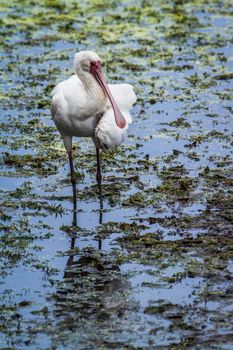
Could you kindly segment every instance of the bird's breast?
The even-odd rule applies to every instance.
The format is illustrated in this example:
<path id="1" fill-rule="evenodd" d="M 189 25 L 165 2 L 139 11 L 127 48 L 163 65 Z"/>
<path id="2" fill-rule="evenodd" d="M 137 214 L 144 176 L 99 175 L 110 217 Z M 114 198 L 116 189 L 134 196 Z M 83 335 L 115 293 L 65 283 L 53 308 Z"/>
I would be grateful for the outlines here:
<path id="1" fill-rule="evenodd" d="M 80 118 L 73 117 L 69 115 L 68 115 L 62 118 L 61 116 L 56 117 L 55 115 L 54 121 L 58 129 L 62 135 L 72 136 L 85 137 L 94 137 L 95 129 L 98 124 L 100 120 L 99 115 L 90 117 L 83 120 L 80 120 Z"/>

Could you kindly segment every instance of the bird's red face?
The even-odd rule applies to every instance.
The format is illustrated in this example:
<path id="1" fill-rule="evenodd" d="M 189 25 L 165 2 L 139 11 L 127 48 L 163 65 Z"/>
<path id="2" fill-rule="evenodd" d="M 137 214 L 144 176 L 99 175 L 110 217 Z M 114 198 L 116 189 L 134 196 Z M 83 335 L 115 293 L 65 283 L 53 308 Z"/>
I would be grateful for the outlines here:
<path id="1" fill-rule="evenodd" d="M 90 73 L 93 75 L 100 85 L 104 92 L 108 97 L 112 106 L 114 113 L 116 123 L 119 128 L 123 129 L 126 125 L 126 121 L 114 99 L 107 84 L 103 73 L 102 70 L 101 62 L 99 61 L 91 61 L 90 66 Z"/>

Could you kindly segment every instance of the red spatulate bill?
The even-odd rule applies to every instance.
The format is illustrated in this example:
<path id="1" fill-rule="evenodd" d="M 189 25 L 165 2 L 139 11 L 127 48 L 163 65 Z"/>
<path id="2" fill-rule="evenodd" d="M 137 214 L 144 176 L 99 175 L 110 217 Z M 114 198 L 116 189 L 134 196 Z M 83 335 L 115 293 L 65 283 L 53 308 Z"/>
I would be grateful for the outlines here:
<path id="1" fill-rule="evenodd" d="M 99 61 L 92 61 L 90 67 L 90 71 L 93 76 L 94 74 L 94 76 L 102 88 L 103 90 L 107 95 L 109 99 L 113 109 L 116 123 L 119 128 L 123 129 L 126 125 L 126 121 L 115 101 L 106 82 L 104 75 L 102 72 L 101 62 Z"/>

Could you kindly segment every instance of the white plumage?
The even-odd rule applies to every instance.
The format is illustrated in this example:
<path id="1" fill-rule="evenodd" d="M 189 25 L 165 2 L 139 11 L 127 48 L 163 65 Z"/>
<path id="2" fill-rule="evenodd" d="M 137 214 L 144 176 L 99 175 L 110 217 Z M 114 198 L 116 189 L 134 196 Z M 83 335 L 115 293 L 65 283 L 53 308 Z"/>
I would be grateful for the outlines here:
<path id="1" fill-rule="evenodd" d="M 110 103 L 108 104 L 106 112 L 103 115 L 95 129 L 95 136 L 93 140 L 97 147 L 98 147 L 105 151 L 109 149 L 113 149 L 117 146 L 121 144 L 124 140 L 126 136 L 129 125 L 132 123 L 132 118 L 129 112 L 129 110 L 136 101 L 136 96 L 133 90 L 132 85 L 126 84 L 119 84 L 117 85 L 108 85 L 113 96 L 126 121 L 126 126 L 122 129 L 118 127 L 115 121 L 114 112 Z"/>
<path id="2" fill-rule="evenodd" d="M 52 113 L 54 121 L 64 141 L 67 150 L 71 150 L 71 139 L 73 136 L 84 137 L 92 137 L 96 146 L 104 150 L 112 149 L 121 144 L 125 137 L 130 123 L 132 123 L 132 118 L 129 112 L 136 100 L 136 96 L 133 90 L 133 86 L 129 84 L 119 84 L 115 85 L 107 84 L 119 108 L 126 120 L 126 126 L 122 129 L 117 126 L 115 121 L 113 109 L 109 100 L 101 100 L 103 104 L 97 102 L 91 99 L 89 92 L 85 91 L 84 87 L 77 75 L 73 75 L 68 79 L 58 84 L 52 91 Z"/>
<path id="3" fill-rule="evenodd" d="M 76 182 L 74 174 L 72 155 L 72 136 L 85 137 L 92 137 L 97 150 L 97 161 L 99 164 L 99 148 L 105 151 L 112 149 L 121 144 L 125 137 L 129 124 L 133 121 L 129 112 L 136 100 L 136 96 L 131 85 L 125 84 L 108 85 L 103 74 L 100 59 L 96 53 L 89 51 L 82 51 L 75 54 L 74 63 L 75 74 L 68 79 L 58 84 L 51 93 L 52 97 L 52 101 L 51 112 L 55 123 L 62 137 L 69 156 L 71 171 L 71 176 L 73 187 Z"/>

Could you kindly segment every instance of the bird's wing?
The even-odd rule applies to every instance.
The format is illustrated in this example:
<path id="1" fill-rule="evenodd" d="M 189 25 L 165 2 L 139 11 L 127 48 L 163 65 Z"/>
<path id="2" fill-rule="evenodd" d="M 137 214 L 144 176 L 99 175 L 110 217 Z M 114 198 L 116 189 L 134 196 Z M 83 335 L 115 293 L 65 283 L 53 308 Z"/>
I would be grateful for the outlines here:
<path id="1" fill-rule="evenodd" d="M 76 114 L 81 111 L 87 103 L 87 95 L 84 88 L 82 83 L 76 75 L 72 75 L 70 78 L 56 85 L 52 92 L 51 91 L 52 101 L 51 112 L 53 117 L 57 111 L 61 111 L 63 113 Z"/>
<path id="2" fill-rule="evenodd" d="M 126 120 L 126 126 L 122 129 L 118 127 L 115 121 L 115 119 L 114 112 L 112 108 L 109 108 L 103 115 L 100 121 L 95 129 L 95 141 L 98 147 L 105 151 L 109 149 L 113 149 L 117 146 L 121 144 L 124 140 L 127 133 L 128 127 L 132 120 L 130 113 L 126 110 L 122 112 Z"/>
<path id="3" fill-rule="evenodd" d="M 125 111 L 130 110 L 135 102 L 136 102 L 137 98 L 134 92 L 133 87 L 132 85 L 128 84 L 108 84 L 109 88 L 115 100 L 121 111 Z M 110 101 L 108 101 L 108 107 L 112 108 L 111 107 Z"/>
<path id="4" fill-rule="evenodd" d="M 52 96 L 53 96 L 57 93 L 58 93 L 62 92 L 71 96 L 72 96 L 76 93 L 75 92 L 83 89 L 83 85 L 79 78 L 74 74 L 69 78 L 57 84 L 50 94 Z M 75 87 L 75 91 L 73 90 Z"/>

